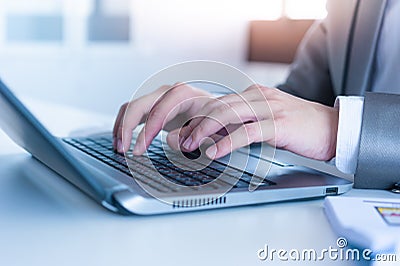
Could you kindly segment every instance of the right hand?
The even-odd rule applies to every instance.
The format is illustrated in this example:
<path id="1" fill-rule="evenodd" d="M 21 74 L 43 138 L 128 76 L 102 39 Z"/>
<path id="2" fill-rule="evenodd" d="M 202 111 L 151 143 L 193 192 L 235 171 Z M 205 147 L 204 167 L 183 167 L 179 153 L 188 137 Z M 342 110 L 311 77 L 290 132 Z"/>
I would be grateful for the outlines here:
<path id="1" fill-rule="evenodd" d="M 133 153 L 136 155 L 142 155 L 149 146 L 152 141 L 163 128 L 166 124 L 182 113 L 189 119 L 199 112 L 204 105 L 213 98 L 211 94 L 207 92 L 185 84 L 176 83 L 172 86 L 164 85 L 152 93 L 126 103 L 121 106 L 114 125 L 113 134 L 114 139 L 113 144 L 115 150 L 121 153 L 128 151 L 130 148 L 132 137 L 132 132 L 140 123 L 146 123 L 137 138 Z M 178 142 L 178 129 L 184 125 L 180 125 L 177 130 L 174 130 L 169 133 L 167 138 L 169 146 L 180 146 L 171 142 Z"/>

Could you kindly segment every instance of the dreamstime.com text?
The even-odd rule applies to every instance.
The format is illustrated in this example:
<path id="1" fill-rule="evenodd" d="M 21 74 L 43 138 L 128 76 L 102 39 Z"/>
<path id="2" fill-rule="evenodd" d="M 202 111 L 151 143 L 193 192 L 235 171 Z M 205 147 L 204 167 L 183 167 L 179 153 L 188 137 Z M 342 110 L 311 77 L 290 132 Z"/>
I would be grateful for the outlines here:
<path id="1" fill-rule="evenodd" d="M 390 254 L 376 253 L 369 249 L 346 248 L 348 244 L 346 239 L 342 237 L 339 237 L 336 242 L 337 247 L 330 246 L 321 250 L 311 249 L 277 249 L 271 248 L 267 245 L 257 251 L 258 258 L 263 261 L 322 261 L 326 260 L 341 261 L 358 261 L 362 260 L 367 261 L 393 262 L 400 261 L 400 255 L 392 253 Z"/>

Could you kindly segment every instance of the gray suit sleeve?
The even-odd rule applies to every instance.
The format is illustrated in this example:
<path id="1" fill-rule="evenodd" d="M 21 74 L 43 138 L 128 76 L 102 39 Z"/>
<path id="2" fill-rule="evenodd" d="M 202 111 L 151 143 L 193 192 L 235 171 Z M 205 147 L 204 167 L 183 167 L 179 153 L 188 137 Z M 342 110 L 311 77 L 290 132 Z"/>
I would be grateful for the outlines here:
<path id="1" fill-rule="evenodd" d="M 333 91 L 328 62 L 328 58 L 326 32 L 326 28 L 323 21 L 318 21 L 312 25 L 306 34 L 298 48 L 295 59 L 291 66 L 290 73 L 285 83 L 278 86 L 278 88 L 296 96 L 328 105 L 332 106 L 334 102 L 335 98 Z"/>
<path id="2" fill-rule="evenodd" d="M 400 116 L 400 95 L 379 93 L 366 93 L 364 101 L 363 117 L 360 140 L 360 144 L 357 168 L 355 176 L 355 182 L 354 187 L 359 188 L 366 188 L 387 189 L 392 187 L 394 183 L 400 181 L 400 130 L 399 126 Z"/>

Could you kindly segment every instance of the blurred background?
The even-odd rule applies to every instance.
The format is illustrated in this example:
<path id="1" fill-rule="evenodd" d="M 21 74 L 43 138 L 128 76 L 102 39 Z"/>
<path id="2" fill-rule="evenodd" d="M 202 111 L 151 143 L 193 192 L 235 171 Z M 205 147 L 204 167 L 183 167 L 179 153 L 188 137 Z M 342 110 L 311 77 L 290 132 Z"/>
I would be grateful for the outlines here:
<path id="1" fill-rule="evenodd" d="M 326 15 L 326 0 L 139 0 L 0 0 L 0 76 L 18 96 L 42 99 L 54 103 L 68 104 L 106 114 L 115 114 L 120 104 L 127 100 L 146 78 L 169 65 L 189 60 L 214 60 L 233 65 L 248 74 L 257 82 L 270 86 L 274 86 L 284 80 L 298 43 L 306 30 L 317 19 L 323 19 Z"/>

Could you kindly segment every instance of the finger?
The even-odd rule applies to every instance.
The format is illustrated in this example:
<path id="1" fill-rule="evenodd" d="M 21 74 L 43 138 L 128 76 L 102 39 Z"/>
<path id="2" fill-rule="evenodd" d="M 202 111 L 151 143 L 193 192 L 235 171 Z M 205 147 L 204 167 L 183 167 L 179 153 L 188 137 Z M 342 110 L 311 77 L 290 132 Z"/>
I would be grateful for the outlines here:
<path id="1" fill-rule="evenodd" d="M 223 106 L 228 104 L 239 103 L 248 103 L 253 101 L 257 101 L 266 100 L 264 96 L 261 91 L 252 89 L 252 90 L 245 91 L 241 93 L 234 93 L 220 97 L 216 98 L 212 101 L 210 101 L 205 105 L 203 107 L 201 111 L 197 115 L 196 113 L 196 118 L 192 119 L 190 126 L 193 128 L 199 125 L 201 122 L 209 113 L 218 108 L 224 108 Z M 182 136 L 182 143 L 188 138 L 190 131 L 186 130 Z M 254 85 L 248 88 L 258 88 L 260 85 Z"/>
<path id="2" fill-rule="evenodd" d="M 169 132 L 166 139 L 169 146 L 170 147 L 175 150 L 180 150 L 187 151 L 183 149 L 182 150 L 181 143 L 179 143 L 179 132 L 184 128 L 179 128 Z M 214 134 L 213 134 L 209 136 L 214 142 L 215 143 L 224 137 L 224 135 Z"/>
<path id="3" fill-rule="evenodd" d="M 132 137 L 132 132 L 146 117 L 155 101 L 171 86 L 164 85 L 166 86 L 162 86 L 154 92 L 140 98 L 132 101 L 128 104 L 124 113 L 120 121 L 119 126 L 117 129 L 117 139 L 121 141 L 122 145 L 118 150 L 118 152 L 122 153 L 130 148 Z"/>
<path id="4" fill-rule="evenodd" d="M 200 124 L 202 120 L 206 117 L 214 110 L 220 108 L 224 108 L 225 105 L 230 104 L 224 100 L 223 99 L 228 96 L 224 96 L 222 97 L 213 99 L 206 103 L 202 108 L 190 122 L 186 127 L 184 127 L 180 134 L 180 140 L 181 144 L 183 144 L 191 133 L 194 128 Z"/>
<path id="5" fill-rule="evenodd" d="M 192 122 L 193 119 L 191 119 L 188 124 L 181 128 L 180 132 L 179 130 L 179 136 L 178 134 L 179 139 L 178 141 L 180 145 L 181 147 L 184 141 L 187 137 L 188 136 L 189 136 L 192 130 L 193 129 L 189 126 L 190 122 Z"/>
<path id="6" fill-rule="evenodd" d="M 122 142 L 118 148 L 118 152 L 122 153 L 129 150 L 131 143 L 133 131 L 142 120 L 144 116 L 148 113 L 148 107 L 149 103 L 144 99 L 138 99 L 140 100 L 130 102 L 126 110 L 119 128 L 117 134 L 117 139 Z"/>
<path id="7" fill-rule="evenodd" d="M 229 123 L 237 123 L 241 124 L 245 122 L 239 116 L 238 111 L 243 114 L 246 113 L 242 110 L 235 110 L 244 108 L 248 109 L 246 105 L 242 103 L 238 106 L 229 105 L 223 102 L 221 105 L 210 112 L 194 119 L 190 122 L 187 128 L 187 133 L 189 133 L 186 138 L 182 143 L 183 148 L 189 151 L 196 149 L 199 145 L 203 138 L 216 133 L 225 127 Z"/>
<path id="8" fill-rule="evenodd" d="M 219 98 L 214 98 L 216 99 L 211 99 L 204 105 L 200 111 L 196 113 L 195 118 L 194 116 L 186 126 L 182 128 L 182 130 L 179 135 L 182 143 L 190 134 L 193 128 L 199 124 L 203 118 L 207 115 L 213 110 L 219 106 L 225 103 Z"/>
<path id="9" fill-rule="evenodd" d="M 117 137 L 118 131 L 122 123 L 125 112 L 128 105 L 128 103 L 124 103 L 120 108 L 116 119 L 114 124 L 113 131 L 113 147 L 116 151 L 119 144 L 119 146 L 122 145 L 118 143 L 118 139 Z"/>
<path id="10" fill-rule="evenodd" d="M 192 127 L 192 132 L 183 143 L 183 147 L 188 150 L 191 151 L 198 148 L 202 139 L 216 133 L 229 125 L 242 125 L 249 122 L 259 121 L 272 118 L 272 114 L 267 103 L 263 101 L 255 102 L 249 103 L 239 102 L 228 105 L 223 105 L 222 108 L 218 108 L 205 117 L 196 127 Z"/>
<path id="11" fill-rule="evenodd" d="M 139 155 L 143 154 L 150 144 L 154 138 L 159 133 L 166 123 L 167 123 L 177 116 L 179 114 L 188 111 L 192 105 L 193 101 L 205 101 L 210 99 L 209 96 L 200 96 L 190 97 L 190 95 L 193 95 L 193 91 L 191 87 L 187 86 L 183 89 L 181 85 L 180 88 L 176 87 L 171 89 L 165 96 L 160 103 L 154 106 L 150 112 L 147 119 L 144 127 L 139 134 L 133 151 L 134 155 Z"/>
<path id="12" fill-rule="evenodd" d="M 128 105 L 128 101 L 127 103 L 124 103 L 120 108 L 115 121 L 113 129 L 113 136 L 116 137 L 117 135 L 117 131 L 121 122 L 122 122 L 124 114 L 125 114 L 126 109 Z"/>
<path id="13" fill-rule="evenodd" d="M 272 145 L 275 141 L 275 129 L 274 125 L 273 120 L 269 119 L 260 122 L 256 122 L 243 125 L 235 131 L 228 135 L 223 138 L 214 145 L 210 146 L 206 151 L 206 155 L 211 159 L 216 159 L 224 156 L 239 148 L 246 146 L 254 142 L 259 142 L 264 141 Z"/>
<path id="14" fill-rule="evenodd" d="M 169 132 L 166 139 L 169 146 L 170 147 L 175 150 L 180 150 L 179 135 L 179 131 L 182 129 L 180 128 L 173 130 Z"/>

